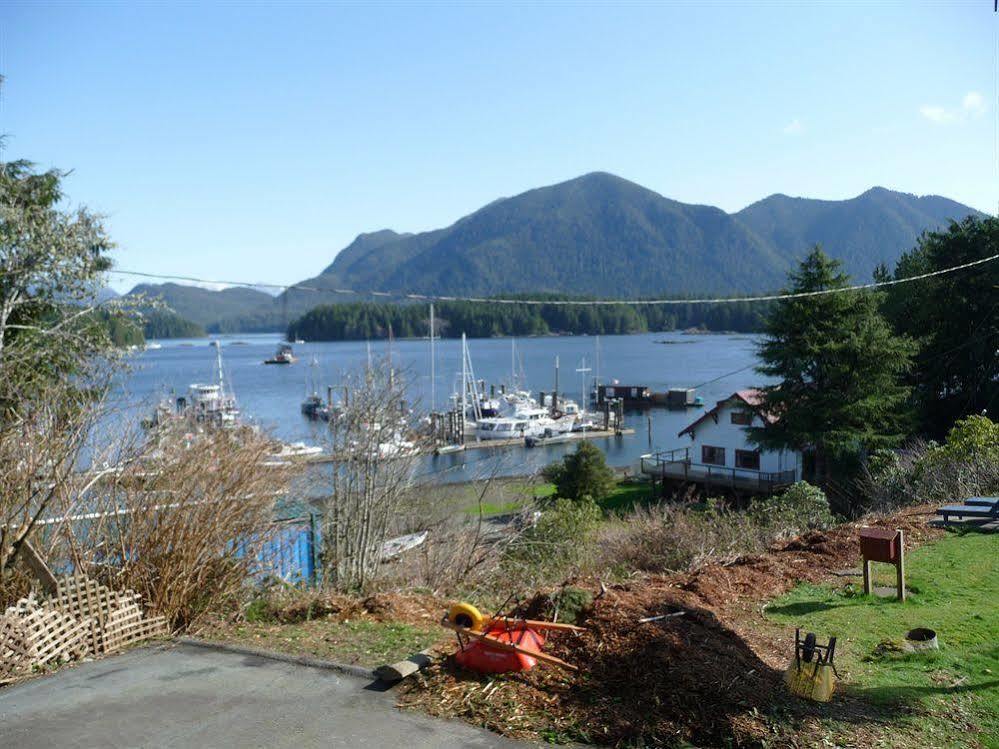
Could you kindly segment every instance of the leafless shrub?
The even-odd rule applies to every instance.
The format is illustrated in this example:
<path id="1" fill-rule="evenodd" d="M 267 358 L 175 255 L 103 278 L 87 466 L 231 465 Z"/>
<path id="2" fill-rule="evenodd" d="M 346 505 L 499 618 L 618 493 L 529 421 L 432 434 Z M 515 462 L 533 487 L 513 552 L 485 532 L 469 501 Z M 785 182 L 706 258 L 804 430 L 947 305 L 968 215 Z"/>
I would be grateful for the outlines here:
<path id="1" fill-rule="evenodd" d="M 970 450 L 960 451 L 940 447 L 916 440 L 904 449 L 875 456 L 865 465 L 860 482 L 868 510 L 875 512 L 889 512 L 904 506 L 929 502 L 942 502 L 980 495 L 990 495 L 999 490 L 999 462 L 991 452 Z"/>
<path id="2" fill-rule="evenodd" d="M 323 576 L 325 584 L 339 591 L 362 591 L 376 579 L 383 556 L 383 545 L 397 525 L 399 507 L 414 488 L 416 462 L 421 446 L 406 409 L 405 390 L 402 377 L 392 372 L 390 362 L 348 379 L 345 389 L 348 395 L 339 412 L 331 421 L 328 433 L 328 450 L 335 458 L 330 471 L 330 498 L 323 514 Z"/>
<path id="3" fill-rule="evenodd" d="M 84 496 L 91 517 L 83 522 L 73 519 L 56 524 L 48 546 L 51 558 L 64 559 L 76 570 L 84 571 L 114 587 L 135 589 L 177 628 L 189 626 L 207 613 L 236 610 L 246 581 L 267 570 L 260 554 L 274 532 L 274 505 L 289 483 L 291 467 L 270 461 L 271 441 L 251 430 L 210 430 L 196 438 L 190 446 L 179 440 L 166 443 L 152 456 L 130 462 L 131 469 L 114 471 Z"/>
<path id="4" fill-rule="evenodd" d="M 637 509 L 621 522 L 605 527 L 598 536 L 598 565 L 604 569 L 626 572 L 636 570 L 652 572 L 675 571 L 694 568 L 709 560 L 729 561 L 743 554 L 761 551 L 767 542 L 758 525 L 748 514 L 720 509 L 698 510 L 684 504 L 661 504 Z"/>
<path id="5" fill-rule="evenodd" d="M 99 412 L 100 402 L 79 403 L 69 397 L 66 389 L 55 382 L 35 391 L 33 398 L 19 400 L 16 408 L 8 409 L 0 421 L 0 604 L 7 603 L 26 592 L 27 581 L 17 563 L 26 557 L 26 546 L 51 514 L 72 506 L 79 497 L 91 490 L 96 480 L 93 474 L 82 474 L 79 469 L 81 452 L 86 446 Z M 98 465 L 101 457 L 91 451 L 91 456 Z"/>
<path id="6" fill-rule="evenodd" d="M 54 572 L 84 572 L 117 589 L 133 588 L 177 627 L 186 627 L 208 611 L 233 607 L 246 580 L 261 571 L 260 551 L 271 533 L 276 498 L 288 486 L 289 468 L 267 464 L 272 445 L 266 437 L 249 430 L 211 430 L 187 440 L 167 437 L 154 446 L 135 433 L 122 430 L 117 438 L 95 445 L 95 423 L 107 406 L 102 400 L 68 415 L 65 411 L 53 412 L 36 404 L 0 431 L 0 596 L 5 602 L 23 593 L 30 582 L 23 572 L 24 543 L 29 540 Z"/>

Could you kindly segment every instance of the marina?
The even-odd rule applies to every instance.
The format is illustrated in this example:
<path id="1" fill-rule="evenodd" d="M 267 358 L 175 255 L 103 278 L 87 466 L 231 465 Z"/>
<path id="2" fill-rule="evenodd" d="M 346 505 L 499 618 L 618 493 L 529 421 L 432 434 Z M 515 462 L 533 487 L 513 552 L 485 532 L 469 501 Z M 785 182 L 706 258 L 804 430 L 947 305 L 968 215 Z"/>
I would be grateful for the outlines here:
<path id="1" fill-rule="evenodd" d="M 615 379 L 643 383 L 654 392 L 694 386 L 709 404 L 741 387 L 766 382 L 751 370 L 756 362 L 752 336 L 687 335 L 679 332 L 597 337 L 579 336 L 469 339 L 480 409 L 512 389 L 512 375 L 516 375 L 517 389 L 531 392 L 540 405 L 543 392 L 547 407 L 555 389 L 553 359 L 560 358 L 559 407 L 588 404 L 597 376 L 607 384 Z M 312 395 L 317 408 L 335 407 L 344 397 L 342 385 L 348 375 L 385 364 L 388 342 L 308 342 L 294 347 L 298 362 L 284 366 L 260 366 L 284 340 L 279 334 L 217 336 L 224 361 L 227 391 L 237 395 L 241 421 L 261 427 L 279 441 L 324 448 L 325 420 L 303 414 L 303 401 Z M 577 433 L 524 450 L 524 437 L 481 441 L 470 434 L 464 443 L 439 441 L 420 457 L 425 472 L 439 474 L 444 481 L 469 480 L 480 474 L 529 475 L 574 449 L 580 438 L 590 440 L 604 451 L 611 466 L 638 466 L 642 454 L 686 446 L 679 434 L 704 408 L 639 408 L 622 404 L 620 429 L 603 429 L 603 415 L 596 405 L 589 405 L 594 426 L 578 437 Z M 155 340 L 159 347 L 133 353 L 131 370 L 121 376 L 116 391 L 121 405 L 114 418 L 141 420 L 160 402 L 185 394 L 191 383 L 218 381 L 216 353 L 207 339 Z M 451 396 L 460 395 L 461 339 L 437 339 L 432 358 L 428 340 L 395 340 L 392 345 L 394 369 L 406 383 L 408 408 L 415 420 L 421 414 L 454 412 Z M 664 339 L 690 341 L 692 345 L 662 346 L 654 342 Z M 305 461 L 323 461 L 324 456 L 315 455 L 298 458 Z"/>

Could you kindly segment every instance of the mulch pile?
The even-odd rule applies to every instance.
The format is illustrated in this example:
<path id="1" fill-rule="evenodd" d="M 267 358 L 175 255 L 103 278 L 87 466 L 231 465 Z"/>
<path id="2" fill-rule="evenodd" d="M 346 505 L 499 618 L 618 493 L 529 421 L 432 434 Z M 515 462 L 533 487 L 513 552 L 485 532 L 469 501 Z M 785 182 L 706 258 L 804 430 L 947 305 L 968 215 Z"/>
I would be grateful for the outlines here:
<path id="1" fill-rule="evenodd" d="M 571 740 L 613 745 L 669 746 L 685 741 L 703 745 L 760 745 L 773 738 L 767 716 L 779 710 L 807 717 L 814 709 L 790 700 L 781 682 L 781 670 L 790 656 L 790 648 L 755 636 L 745 621 L 754 604 L 778 596 L 800 582 L 828 581 L 836 571 L 859 566 L 858 528 L 863 524 L 905 529 L 908 549 L 941 532 L 927 526 L 927 508 L 914 508 L 883 519 L 843 525 L 826 532 L 814 532 L 776 546 L 766 554 L 743 558 L 726 565 L 710 564 L 690 573 L 648 577 L 607 589 L 584 616 L 585 634 L 555 636 L 545 650 L 581 667 L 576 674 L 542 666 L 525 673 L 489 678 L 461 671 L 449 659 L 431 667 L 404 689 L 401 705 L 418 707 L 435 715 L 462 718 L 516 738 Z M 640 625 L 638 619 L 679 611 L 682 615 Z"/>

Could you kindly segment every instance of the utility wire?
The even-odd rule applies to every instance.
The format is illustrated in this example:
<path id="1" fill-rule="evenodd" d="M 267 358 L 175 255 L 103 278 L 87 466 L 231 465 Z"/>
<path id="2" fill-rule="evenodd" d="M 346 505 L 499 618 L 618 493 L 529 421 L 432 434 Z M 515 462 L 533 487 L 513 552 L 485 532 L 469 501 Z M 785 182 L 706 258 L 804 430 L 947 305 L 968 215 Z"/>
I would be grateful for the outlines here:
<path id="1" fill-rule="evenodd" d="M 749 296 L 687 299 L 657 299 L 653 300 L 635 299 L 601 300 L 548 300 L 442 295 L 316 287 L 297 284 L 288 285 L 207 279 L 189 276 L 157 274 L 125 270 L 110 270 L 111 274 L 123 275 L 162 280 L 185 281 L 197 283 L 254 288 L 266 288 L 286 291 L 291 289 L 347 295 L 384 297 L 422 301 L 441 301 L 512 305 L 559 306 L 664 305 L 715 304 L 774 301 L 822 296 L 844 292 L 867 290 L 897 285 L 943 275 L 991 262 L 999 259 L 998 254 L 959 265 L 906 278 L 806 292 Z"/>

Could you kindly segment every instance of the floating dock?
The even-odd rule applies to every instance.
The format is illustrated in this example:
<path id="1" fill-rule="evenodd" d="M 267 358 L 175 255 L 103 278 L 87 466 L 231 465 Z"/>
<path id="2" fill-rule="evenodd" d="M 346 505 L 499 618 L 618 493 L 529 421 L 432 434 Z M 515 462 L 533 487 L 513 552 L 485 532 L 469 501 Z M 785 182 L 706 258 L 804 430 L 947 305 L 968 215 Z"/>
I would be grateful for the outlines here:
<path id="1" fill-rule="evenodd" d="M 588 439 L 599 439 L 630 435 L 634 434 L 635 430 L 630 427 L 618 430 L 597 430 L 599 429 L 565 433 L 567 439 L 557 444 L 561 444 Z M 471 440 L 465 443 L 466 450 L 514 447 L 518 446 L 526 448 L 524 437 L 506 439 L 490 440 Z"/>
<path id="2" fill-rule="evenodd" d="M 583 432 L 570 432 L 563 435 L 568 438 L 556 444 L 565 444 L 590 439 L 604 439 L 619 436 L 626 436 L 635 434 L 635 430 L 631 428 L 625 428 L 618 430 L 606 430 L 596 429 Z M 524 437 L 490 440 L 470 440 L 464 444 L 464 450 L 495 449 L 517 447 L 527 449 Z M 314 464 L 329 463 L 334 461 L 334 457 L 326 453 L 318 455 L 304 456 L 295 462 Z M 421 455 L 427 455 L 434 454 L 434 447 L 419 451 Z M 542 444 L 538 448 L 546 446 Z"/>

